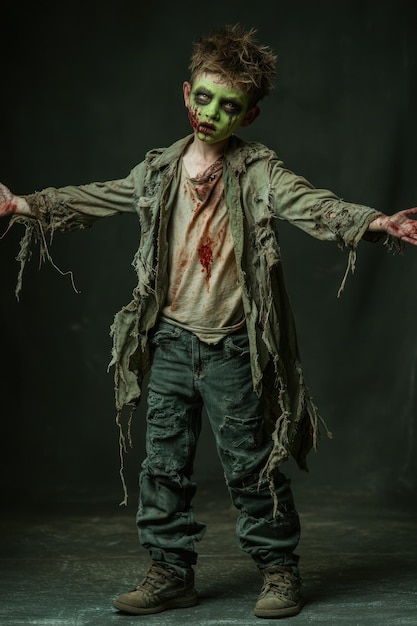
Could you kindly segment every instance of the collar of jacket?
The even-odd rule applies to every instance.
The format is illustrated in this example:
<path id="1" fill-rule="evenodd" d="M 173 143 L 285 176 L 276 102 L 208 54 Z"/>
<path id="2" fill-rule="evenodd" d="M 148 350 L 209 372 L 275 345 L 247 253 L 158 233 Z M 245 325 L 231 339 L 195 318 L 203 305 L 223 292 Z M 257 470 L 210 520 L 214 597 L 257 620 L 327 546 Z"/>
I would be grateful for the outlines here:
<path id="1" fill-rule="evenodd" d="M 231 171 L 237 175 L 246 171 L 247 167 L 254 162 L 260 160 L 274 158 L 277 154 L 262 144 L 257 142 L 246 142 L 233 135 L 229 140 L 225 152 L 225 160 Z M 156 149 L 149 151 L 146 155 L 146 160 L 152 169 L 160 170 L 166 168 L 170 168 L 174 169 L 177 161 L 181 156 L 189 143 L 194 139 L 192 134 L 177 141 L 167 148 Z"/>

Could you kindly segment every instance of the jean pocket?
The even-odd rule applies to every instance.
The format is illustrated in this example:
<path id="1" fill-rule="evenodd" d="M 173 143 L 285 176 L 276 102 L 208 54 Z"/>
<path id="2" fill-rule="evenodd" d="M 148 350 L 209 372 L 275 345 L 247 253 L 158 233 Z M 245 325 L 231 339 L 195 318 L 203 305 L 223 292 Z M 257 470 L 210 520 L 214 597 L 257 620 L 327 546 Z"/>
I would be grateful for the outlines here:
<path id="1" fill-rule="evenodd" d="M 249 339 L 247 333 L 234 333 L 225 337 L 224 342 L 224 351 L 226 356 L 229 357 L 239 356 L 241 357 L 245 356 L 249 356 L 250 352 L 249 343 Z"/>
<path id="2" fill-rule="evenodd" d="M 155 331 L 151 334 L 149 341 L 152 348 L 159 347 L 168 346 L 174 342 L 175 342 L 182 332 L 182 329 L 165 323 L 162 323 L 157 326 Z"/>

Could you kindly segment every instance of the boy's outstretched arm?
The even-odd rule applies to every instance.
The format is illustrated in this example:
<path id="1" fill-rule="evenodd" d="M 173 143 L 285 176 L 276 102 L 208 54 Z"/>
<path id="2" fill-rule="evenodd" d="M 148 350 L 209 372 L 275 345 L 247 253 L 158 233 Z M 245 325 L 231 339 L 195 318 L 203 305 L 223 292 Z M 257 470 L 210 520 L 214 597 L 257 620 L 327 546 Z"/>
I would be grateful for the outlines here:
<path id="1" fill-rule="evenodd" d="M 417 220 L 410 217 L 417 214 L 417 207 L 412 208 L 400 211 L 391 215 L 382 215 L 378 217 L 369 224 L 368 230 L 372 232 L 384 232 L 405 242 L 417 246 Z M 0 182 L 0 217 L 4 217 L 12 214 L 31 215 L 30 207 L 25 198 L 15 195 L 4 185 Z"/>
<path id="2" fill-rule="evenodd" d="M 26 200 L 22 197 L 16 196 L 4 185 L 0 183 L 0 217 L 3 217 L 14 214 L 26 215 L 30 215 L 31 211 L 29 206 Z"/>
<path id="3" fill-rule="evenodd" d="M 383 215 L 378 217 L 370 223 L 368 230 L 375 232 L 384 232 L 405 242 L 413 245 L 417 245 L 417 220 L 408 217 L 417 214 L 417 207 L 406 209 L 407 210 L 400 211 L 392 215 Z"/>

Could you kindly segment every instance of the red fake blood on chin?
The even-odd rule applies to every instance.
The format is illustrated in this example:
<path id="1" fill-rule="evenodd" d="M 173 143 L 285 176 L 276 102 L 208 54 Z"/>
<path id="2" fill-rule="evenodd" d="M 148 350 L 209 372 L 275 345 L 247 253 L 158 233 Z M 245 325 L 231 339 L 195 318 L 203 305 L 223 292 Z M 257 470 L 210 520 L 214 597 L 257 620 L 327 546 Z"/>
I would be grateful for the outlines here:
<path id="1" fill-rule="evenodd" d="M 211 276 L 211 270 L 213 259 L 213 241 L 209 236 L 201 244 L 198 249 L 199 259 L 202 266 L 202 271 L 206 271 L 206 279 L 207 287 L 209 287 L 209 283 Z"/>

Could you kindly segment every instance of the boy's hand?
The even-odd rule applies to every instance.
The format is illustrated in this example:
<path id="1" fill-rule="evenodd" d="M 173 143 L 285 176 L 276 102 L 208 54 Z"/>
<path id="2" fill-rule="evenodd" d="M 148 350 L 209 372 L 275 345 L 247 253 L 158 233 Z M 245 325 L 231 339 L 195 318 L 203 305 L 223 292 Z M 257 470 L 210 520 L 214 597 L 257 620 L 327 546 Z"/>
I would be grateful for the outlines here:
<path id="1" fill-rule="evenodd" d="M 417 220 L 409 218 L 409 216 L 417 214 L 417 207 L 416 207 L 400 211 L 390 216 L 386 215 L 376 218 L 369 226 L 369 231 L 384 231 L 388 234 L 412 245 L 417 245 Z"/>
<path id="2" fill-rule="evenodd" d="M 6 186 L 0 183 L 0 217 L 8 216 L 15 213 L 22 214 L 30 214 L 30 209 L 25 199 L 14 195 Z"/>

